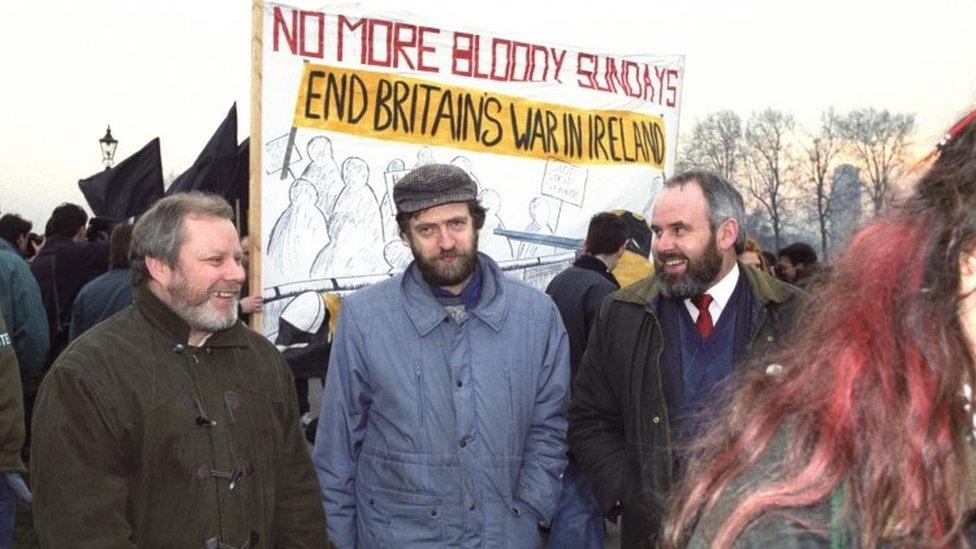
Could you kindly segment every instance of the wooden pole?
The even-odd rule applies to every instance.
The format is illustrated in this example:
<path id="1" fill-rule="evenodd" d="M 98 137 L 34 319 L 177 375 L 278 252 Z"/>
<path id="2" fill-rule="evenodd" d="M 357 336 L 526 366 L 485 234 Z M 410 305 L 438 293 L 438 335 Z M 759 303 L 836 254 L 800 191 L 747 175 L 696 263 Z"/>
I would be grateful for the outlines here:
<path id="1" fill-rule="evenodd" d="M 249 204 L 250 264 L 249 295 L 261 295 L 262 291 L 261 265 L 262 261 L 261 253 L 263 238 L 261 230 L 261 203 L 262 152 L 263 148 L 261 127 L 262 113 L 263 8 L 263 0 L 252 0 L 251 83 L 250 134 L 249 161 Z M 251 327 L 260 332 L 262 314 L 258 312 L 251 316 Z"/>

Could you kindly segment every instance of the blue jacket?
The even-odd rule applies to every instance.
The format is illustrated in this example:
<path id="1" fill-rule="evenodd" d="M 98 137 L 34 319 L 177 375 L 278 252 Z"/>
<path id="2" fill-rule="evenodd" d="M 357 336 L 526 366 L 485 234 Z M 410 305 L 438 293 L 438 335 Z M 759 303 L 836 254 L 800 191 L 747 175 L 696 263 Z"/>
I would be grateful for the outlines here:
<path id="1" fill-rule="evenodd" d="M 535 547 L 541 544 L 538 525 L 547 525 L 557 504 L 565 464 L 569 371 L 567 337 L 557 310 L 548 296 L 504 275 L 491 258 L 478 254 L 483 276 L 481 300 L 460 326 L 435 299 L 412 262 L 405 273 L 350 295 L 343 304 L 330 360 L 314 454 L 327 514 L 330 540 L 339 547 Z"/>
<path id="2" fill-rule="evenodd" d="M 26 379 L 39 375 L 47 357 L 49 338 L 47 318 L 42 302 L 40 290 L 25 261 L 4 241 L 0 238 L 0 311 L 5 319 L 19 363 L 22 376 Z"/>
<path id="3" fill-rule="evenodd" d="M 74 340 L 86 331 L 107 318 L 131 305 L 133 301 L 132 274 L 129 268 L 117 268 L 113 267 L 86 284 L 80 291 L 74 301 L 69 332 L 69 342 Z"/>

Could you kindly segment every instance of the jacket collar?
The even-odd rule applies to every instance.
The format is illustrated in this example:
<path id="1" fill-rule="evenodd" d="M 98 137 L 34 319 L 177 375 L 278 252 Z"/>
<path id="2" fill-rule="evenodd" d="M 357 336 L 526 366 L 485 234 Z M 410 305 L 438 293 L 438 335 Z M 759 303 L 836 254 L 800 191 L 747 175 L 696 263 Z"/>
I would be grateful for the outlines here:
<path id="1" fill-rule="evenodd" d="M 41 257 L 49 255 L 56 255 L 61 249 L 74 243 L 72 239 L 62 236 L 54 235 L 45 238 L 44 244 L 38 252 L 37 256 Z"/>
<path id="2" fill-rule="evenodd" d="M 771 302 L 776 303 L 782 303 L 788 300 L 791 294 L 788 285 L 763 273 L 752 267 L 739 262 L 740 274 L 744 274 L 754 296 L 763 304 Z M 652 305 L 660 294 L 660 289 L 653 274 L 617 292 L 614 296 L 613 300 L 643 305 Z"/>
<path id="3" fill-rule="evenodd" d="M 167 305 L 163 302 L 144 284 L 133 289 L 133 299 L 135 308 L 154 326 L 162 332 L 169 339 L 173 340 L 174 345 L 178 344 L 187 345 L 190 329 L 186 322 L 181 318 Z M 207 339 L 203 346 L 210 347 L 239 347 L 248 345 L 248 330 L 239 319 L 234 325 L 227 329 L 216 332 Z"/>
<path id="4" fill-rule="evenodd" d="M 579 268 L 591 271 L 599 274 L 611 282 L 619 289 L 620 284 L 604 262 L 595 256 L 587 254 L 582 254 L 574 261 L 573 266 Z"/>
<path id="5" fill-rule="evenodd" d="M 434 297 L 427 283 L 423 280 L 414 260 L 408 266 L 401 279 L 400 297 L 404 308 L 419 334 L 423 337 L 430 333 L 437 325 L 448 318 L 448 312 Z M 478 252 L 477 258 L 482 271 L 482 281 L 481 296 L 477 306 L 468 313 L 484 322 L 497 332 L 501 330 L 507 311 L 507 297 L 501 282 L 504 274 L 495 262 L 485 254 Z"/>

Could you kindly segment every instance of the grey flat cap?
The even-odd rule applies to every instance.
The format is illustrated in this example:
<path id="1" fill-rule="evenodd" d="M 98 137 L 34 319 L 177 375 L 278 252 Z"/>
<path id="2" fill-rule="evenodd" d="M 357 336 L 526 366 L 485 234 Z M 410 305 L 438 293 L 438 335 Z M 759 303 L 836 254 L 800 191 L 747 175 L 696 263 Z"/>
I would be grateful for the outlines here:
<path id="1" fill-rule="evenodd" d="M 431 164 L 416 168 L 395 183 L 393 190 L 393 199 L 398 213 L 412 213 L 443 204 L 476 200 L 477 196 L 477 185 L 469 175 L 459 167 L 448 164 Z"/>

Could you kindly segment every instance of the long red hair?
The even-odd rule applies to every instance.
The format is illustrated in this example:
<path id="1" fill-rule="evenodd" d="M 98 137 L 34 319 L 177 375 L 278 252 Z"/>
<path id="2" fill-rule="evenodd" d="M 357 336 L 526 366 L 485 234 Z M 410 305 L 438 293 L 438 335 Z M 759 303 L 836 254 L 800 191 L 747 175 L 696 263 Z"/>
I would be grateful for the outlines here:
<path id="1" fill-rule="evenodd" d="M 944 545 L 959 540 L 961 516 L 969 507 L 970 474 L 965 447 L 974 422 L 961 397 L 963 386 L 974 379 L 973 355 L 959 318 L 959 258 L 976 244 L 976 121 L 966 127 L 919 182 L 914 194 L 888 217 L 872 223 L 857 234 L 795 326 L 792 344 L 766 361 L 784 366 L 778 375 L 753 375 L 734 396 L 720 422 L 701 440 L 672 505 L 664 536 L 668 546 L 681 546 L 698 519 L 708 514 L 733 481 L 758 461 L 780 429 L 787 429 L 789 443 L 775 474 L 747 488 L 733 511 L 721 519 L 712 545 L 728 548 L 752 521 L 769 512 L 802 507 L 823 501 L 844 483 L 846 489 L 845 513 L 856 526 L 862 547 L 874 547 L 891 535 L 920 544 Z"/>

